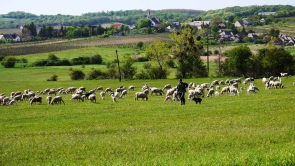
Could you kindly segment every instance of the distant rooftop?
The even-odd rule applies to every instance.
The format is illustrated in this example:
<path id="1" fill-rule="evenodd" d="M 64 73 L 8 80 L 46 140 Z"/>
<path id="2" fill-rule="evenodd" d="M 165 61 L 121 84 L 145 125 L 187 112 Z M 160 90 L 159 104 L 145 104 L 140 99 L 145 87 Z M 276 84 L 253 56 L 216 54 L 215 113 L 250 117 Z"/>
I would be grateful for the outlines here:
<path id="1" fill-rule="evenodd" d="M 259 12 L 258 15 L 271 15 L 277 13 L 275 12 Z"/>

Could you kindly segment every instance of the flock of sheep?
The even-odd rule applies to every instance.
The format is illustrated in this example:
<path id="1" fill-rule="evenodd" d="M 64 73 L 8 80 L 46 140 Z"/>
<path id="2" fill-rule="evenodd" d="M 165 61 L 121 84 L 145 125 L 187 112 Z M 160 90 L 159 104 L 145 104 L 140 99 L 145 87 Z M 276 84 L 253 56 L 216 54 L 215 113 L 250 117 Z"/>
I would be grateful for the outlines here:
<path id="1" fill-rule="evenodd" d="M 28 101 L 32 105 L 32 104 L 40 103 L 41 104 L 43 98 L 42 96 L 44 96 L 48 105 L 54 105 L 54 104 L 65 104 L 62 95 L 71 95 L 70 101 L 75 102 L 75 101 L 81 101 L 84 102 L 85 100 L 89 100 L 90 102 L 95 103 L 97 99 L 97 93 L 102 101 L 105 99 L 106 95 L 109 95 L 114 103 L 121 99 L 121 98 L 126 97 L 128 92 L 134 91 L 136 88 L 134 85 L 129 86 L 127 89 L 125 86 L 121 86 L 115 89 L 109 87 L 104 89 L 102 86 L 86 91 L 86 88 L 82 86 L 82 87 L 76 88 L 76 87 L 68 87 L 67 89 L 62 88 L 47 88 L 41 91 L 36 91 L 36 92 L 29 89 L 22 92 L 22 91 L 11 92 L 9 97 L 4 94 L 0 94 L 0 104 L 2 105 L 17 105 L 17 102 Z M 245 80 L 242 81 L 240 78 L 222 81 L 215 80 L 210 83 L 203 83 L 198 85 L 192 82 L 188 84 L 187 97 L 190 100 L 194 99 L 194 98 L 204 98 L 206 95 L 208 97 L 216 96 L 216 97 L 221 95 L 239 96 L 241 91 L 246 90 L 247 94 L 255 93 L 260 90 L 255 86 L 253 78 L 246 78 Z M 146 84 L 142 86 L 138 92 L 133 92 L 134 93 L 134 99 L 135 101 L 139 99 L 148 100 L 149 96 L 158 95 L 164 96 L 164 101 L 179 101 L 180 99 L 177 92 L 176 86 L 174 87 L 171 86 L 171 84 L 168 84 L 164 86 L 163 88 L 151 87 Z M 270 89 L 270 88 L 283 88 L 285 86 L 283 85 L 281 77 L 290 77 L 287 73 L 281 73 L 281 77 L 262 78 L 262 82 L 265 85 L 265 89 Z M 295 85 L 295 82 L 292 84 Z"/>

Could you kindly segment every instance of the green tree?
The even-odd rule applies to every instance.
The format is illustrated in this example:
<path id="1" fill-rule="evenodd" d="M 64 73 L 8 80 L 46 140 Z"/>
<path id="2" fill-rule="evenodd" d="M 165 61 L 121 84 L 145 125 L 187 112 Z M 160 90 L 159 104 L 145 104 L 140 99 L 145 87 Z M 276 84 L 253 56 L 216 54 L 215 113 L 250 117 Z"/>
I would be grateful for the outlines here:
<path id="1" fill-rule="evenodd" d="M 173 46 L 172 47 L 173 52 L 176 57 L 178 61 L 177 76 L 179 78 L 187 78 L 205 76 L 208 74 L 204 65 L 200 57 L 204 52 L 204 50 L 203 46 L 200 41 L 197 40 L 197 38 L 196 31 L 190 28 L 186 28 L 179 32 L 173 31 L 170 37 L 172 41 Z"/>
<path id="2" fill-rule="evenodd" d="M 259 52 L 259 56 L 261 56 L 263 66 L 265 71 L 267 71 L 273 75 L 279 75 L 280 72 L 286 72 L 291 73 L 293 72 L 294 64 L 295 66 L 294 58 L 290 53 L 282 48 L 277 48 L 273 45 L 268 45 L 268 47 L 263 49 L 260 49 Z"/>
<path id="3" fill-rule="evenodd" d="M 250 59 L 252 55 L 252 53 L 249 47 L 245 45 L 240 45 L 242 46 L 238 46 L 230 50 L 229 50 L 227 55 L 228 57 L 227 62 L 228 60 L 228 64 L 231 69 L 235 73 L 241 74 L 245 76 L 247 72 L 248 68 L 248 66 L 251 66 L 250 61 L 251 63 Z"/>
<path id="4" fill-rule="evenodd" d="M 145 49 L 145 53 L 148 58 L 149 59 L 157 64 L 160 70 L 160 72 L 163 75 L 159 74 L 160 78 L 165 78 L 164 75 L 165 77 L 164 71 L 167 71 L 164 69 L 165 61 L 167 60 L 168 54 L 170 50 L 169 51 L 169 46 L 167 42 L 159 41 L 161 40 L 157 40 L 152 43 Z"/>
<path id="5" fill-rule="evenodd" d="M 126 79 L 132 79 L 136 72 L 136 67 L 131 66 L 134 64 L 134 60 L 130 57 L 126 58 L 121 64 L 121 70 L 123 74 L 123 77 Z"/>
<path id="6" fill-rule="evenodd" d="M 1 65 L 5 67 L 6 68 L 13 68 L 14 67 L 16 62 L 17 62 L 17 59 L 15 57 L 11 56 L 7 56 L 1 61 Z"/>
<path id="7" fill-rule="evenodd" d="M 222 18 L 220 17 L 216 17 L 212 19 L 211 25 L 212 27 L 212 25 L 217 26 L 221 23 L 222 23 Z"/>
<path id="8" fill-rule="evenodd" d="M 138 47 L 136 48 L 142 49 L 144 43 L 140 41 L 141 42 L 138 42 L 136 46 Z"/>
<path id="9" fill-rule="evenodd" d="M 151 21 L 148 19 L 141 19 L 141 20 L 137 22 L 136 26 L 138 27 L 136 28 L 150 28 L 151 26 Z"/>

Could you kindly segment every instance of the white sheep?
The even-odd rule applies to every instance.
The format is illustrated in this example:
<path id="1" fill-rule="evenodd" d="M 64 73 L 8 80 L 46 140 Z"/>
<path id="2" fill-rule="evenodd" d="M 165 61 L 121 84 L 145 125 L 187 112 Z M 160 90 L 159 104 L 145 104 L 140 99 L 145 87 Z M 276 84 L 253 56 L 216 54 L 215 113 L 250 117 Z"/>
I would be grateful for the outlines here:
<path id="1" fill-rule="evenodd" d="M 97 94 L 93 93 L 92 94 L 88 96 L 88 98 L 90 101 L 91 102 L 96 102 L 96 95 Z"/>
<path id="2" fill-rule="evenodd" d="M 164 102 L 167 102 L 165 101 L 171 100 L 172 102 L 172 97 L 169 95 L 165 97 Z"/>
<path id="3" fill-rule="evenodd" d="M 11 99 L 13 100 L 10 100 L 8 104 L 10 105 L 14 105 L 12 104 L 17 105 L 17 103 L 15 99 Z"/>
<path id="4" fill-rule="evenodd" d="M 248 88 L 247 89 L 247 94 L 256 93 L 256 91 L 260 91 L 259 90 L 254 84 L 250 84 Z"/>
<path id="5" fill-rule="evenodd" d="M 216 98 L 217 97 L 221 95 L 220 94 L 217 90 L 215 93 Z"/>
<path id="6" fill-rule="evenodd" d="M 179 101 L 180 99 L 180 98 L 177 91 L 174 91 L 173 95 L 171 96 L 173 96 L 172 100 L 175 101 Z"/>
<path id="7" fill-rule="evenodd" d="M 59 104 L 63 103 L 65 106 L 64 100 L 63 102 L 62 96 L 56 96 L 53 98 L 52 99 L 50 103 L 51 105 L 55 104 Z"/>
<path id="8" fill-rule="evenodd" d="M 130 85 L 128 88 L 128 90 L 134 90 L 135 88 L 135 86 L 134 85 Z"/>
<path id="9" fill-rule="evenodd" d="M 211 98 L 214 93 L 214 88 L 210 88 L 208 92 L 207 97 L 211 96 Z"/>
<path id="10" fill-rule="evenodd" d="M 127 96 L 127 90 L 123 90 L 121 94 L 120 98 Z"/>
<path id="11" fill-rule="evenodd" d="M 148 95 L 146 93 L 142 92 L 136 92 L 135 95 L 135 100 L 139 100 L 137 99 L 140 98 L 148 100 Z"/>
<path id="12" fill-rule="evenodd" d="M 72 94 L 72 98 L 70 99 L 71 101 L 78 100 L 78 101 L 82 100 L 83 103 L 84 101 L 84 97 L 83 99 L 82 95 L 78 94 Z"/>
<path id="13" fill-rule="evenodd" d="M 163 89 L 163 91 L 166 90 L 168 90 L 172 88 L 171 84 L 166 84 Z"/>
<path id="14" fill-rule="evenodd" d="M 153 87 L 154 88 L 150 88 L 151 93 L 153 96 L 154 93 L 158 95 L 158 94 L 162 95 L 164 93 L 162 89 L 157 88 Z"/>
<path id="15" fill-rule="evenodd" d="M 50 104 L 52 99 L 52 98 L 49 94 L 46 98 L 47 103 Z"/>
<path id="16" fill-rule="evenodd" d="M 104 100 L 104 98 L 106 94 L 106 92 L 105 91 L 101 91 L 100 94 L 101 99 Z"/>
<path id="17" fill-rule="evenodd" d="M 24 101 L 22 99 L 22 95 L 15 95 L 12 99 L 16 100 L 17 101 Z"/>
<path id="18" fill-rule="evenodd" d="M 111 93 L 111 97 L 113 102 L 117 102 L 116 95 L 115 97 L 114 93 Z"/>

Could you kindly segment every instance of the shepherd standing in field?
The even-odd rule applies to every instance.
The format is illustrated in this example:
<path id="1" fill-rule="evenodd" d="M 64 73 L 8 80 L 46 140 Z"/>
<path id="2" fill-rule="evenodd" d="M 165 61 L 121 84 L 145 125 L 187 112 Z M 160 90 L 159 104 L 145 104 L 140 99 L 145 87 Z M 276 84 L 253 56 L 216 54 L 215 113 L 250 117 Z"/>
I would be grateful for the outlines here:
<path id="1" fill-rule="evenodd" d="M 180 98 L 181 104 L 181 105 L 185 105 L 185 95 L 186 89 L 188 86 L 188 84 L 184 82 L 182 82 L 182 79 L 179 79 L 179 82 L 177 86 L 177 91 Z"/>

